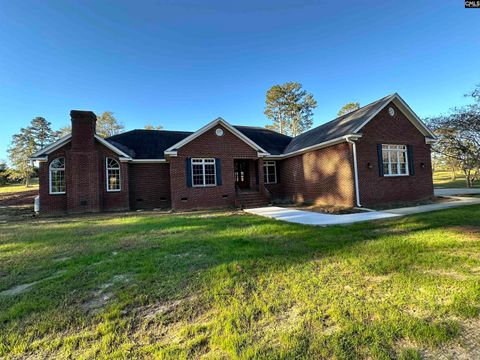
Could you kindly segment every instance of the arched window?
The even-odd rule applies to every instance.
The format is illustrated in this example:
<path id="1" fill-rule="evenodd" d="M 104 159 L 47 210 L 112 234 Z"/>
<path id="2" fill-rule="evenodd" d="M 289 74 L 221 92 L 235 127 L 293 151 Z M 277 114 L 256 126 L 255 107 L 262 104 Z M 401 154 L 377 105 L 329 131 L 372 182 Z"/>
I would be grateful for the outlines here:
<path id="1" fill-rule="evenodd" d="M 62 157 L 54 159 L 50 164 L 49 169 L 49 190 L 50 194 L 65 194 L 66 189 L 65 184 L 65 159 Z"/>
<path id="2" fill-rule="evenodd" d="M 106 175 L 107 191 L 110 192 L 115 191 L 119 191 L 122 189 L 121 188 L 120 166 L 119 162 L 112 158 L 106 158 Z"/>

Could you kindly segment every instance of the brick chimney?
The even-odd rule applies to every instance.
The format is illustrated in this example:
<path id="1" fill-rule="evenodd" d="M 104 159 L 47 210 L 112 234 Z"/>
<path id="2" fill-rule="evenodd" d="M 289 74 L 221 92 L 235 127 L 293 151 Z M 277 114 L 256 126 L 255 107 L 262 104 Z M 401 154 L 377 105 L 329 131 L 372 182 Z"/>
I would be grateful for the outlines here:
<path id="1" fill-rule="evenodd" d="M 96 129 L 96 115 L 90 111 L 72 110 L 70 113 L 72 125 L 72 150 L 75 151 L 81 150 L 86 151 L 94 149 L 95 141 L 94 137 Z"/>
<path id="2" fill-rule="evenodd" d="M 68 174 L 67 177 L 67 211 L 70 213 L 93 212 L 100 211 L 100 179 L 101 159 L 96 148 L 95 138 L 96 116 L 92 111 L 85 111 L 73 110 L 70 112 L 72 124 L 72 132 L 71 149 L 67 154 L 66 165 Z"/>

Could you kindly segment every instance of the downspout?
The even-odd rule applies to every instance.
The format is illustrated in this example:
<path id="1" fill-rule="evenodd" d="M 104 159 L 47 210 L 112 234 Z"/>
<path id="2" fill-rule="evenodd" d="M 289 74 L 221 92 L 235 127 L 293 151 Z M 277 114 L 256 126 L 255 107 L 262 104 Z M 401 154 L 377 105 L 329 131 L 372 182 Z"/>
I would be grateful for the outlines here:
<path id="1" fill-rule="evenodd" d="M 362 207 L 360 200 L 359 186 L 358 177 L 357 155 L 356 150 L 356 144 L 355 142 L 351 140 L 349 136 L 346 136 L 345 139 L 348 143 L 352 144 L 353 155 L 354 175 L 355 190 L 356 202 L 357 207 Z"/>

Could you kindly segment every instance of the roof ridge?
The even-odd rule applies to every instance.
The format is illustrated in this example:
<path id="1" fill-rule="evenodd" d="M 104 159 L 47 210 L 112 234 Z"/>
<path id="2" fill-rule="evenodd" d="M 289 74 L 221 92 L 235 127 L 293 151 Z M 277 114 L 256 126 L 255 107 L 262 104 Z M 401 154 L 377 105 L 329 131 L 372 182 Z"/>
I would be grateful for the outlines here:
<path id="1" fill-rule="evenodd" d="M 271 132 L 272 133 L 283 136 L 293 139 L 294 138 L 288 135 L 284 134 L 283 134 L 271 129 L 265 127 L 257 126 L 239 125 L 232 125 L 233 127 L 238 128 L 245 128 L 262 130 Z"/>

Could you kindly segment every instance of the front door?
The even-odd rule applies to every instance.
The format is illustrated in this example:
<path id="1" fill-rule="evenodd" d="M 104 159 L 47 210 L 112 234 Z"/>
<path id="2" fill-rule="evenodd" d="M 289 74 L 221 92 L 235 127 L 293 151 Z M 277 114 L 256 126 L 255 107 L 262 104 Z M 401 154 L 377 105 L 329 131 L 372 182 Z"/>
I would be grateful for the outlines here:
<path id="1" fill-rule="evenodd" d="M 234 160 L 234 168 L 235 184 L 241 189 L 246 189 L 250 187 L 249 168 L 249 161 L 247 160 Z"/>

